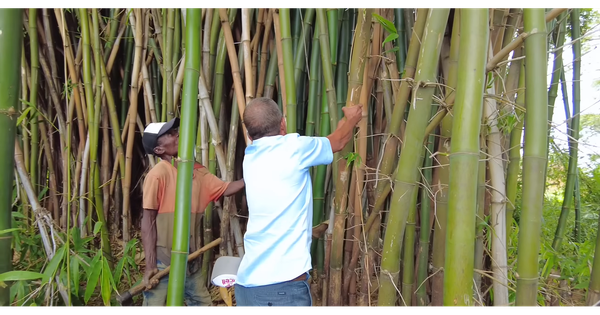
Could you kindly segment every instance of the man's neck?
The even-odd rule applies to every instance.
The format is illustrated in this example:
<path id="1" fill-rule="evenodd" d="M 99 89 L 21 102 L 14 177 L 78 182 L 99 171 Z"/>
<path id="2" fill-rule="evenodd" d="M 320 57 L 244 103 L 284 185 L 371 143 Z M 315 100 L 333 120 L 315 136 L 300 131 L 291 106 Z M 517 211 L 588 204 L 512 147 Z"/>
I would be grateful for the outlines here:
<path id="1" fill-rule="evenodd" d="M 162 155 L 164 156 L 159 156 L 160 159 L 165 161 L 171 164 L 175 167 L 177 167 L 177 159 L 175 159 L 175 157 L 168 155 Z"/>

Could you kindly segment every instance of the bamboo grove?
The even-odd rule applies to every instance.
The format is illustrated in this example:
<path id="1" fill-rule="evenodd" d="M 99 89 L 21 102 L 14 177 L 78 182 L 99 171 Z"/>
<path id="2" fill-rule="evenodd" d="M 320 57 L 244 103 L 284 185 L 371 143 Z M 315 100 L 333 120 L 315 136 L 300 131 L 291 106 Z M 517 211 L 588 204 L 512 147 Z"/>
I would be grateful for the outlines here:
<path id="1" fill-rule="evenodd" d="M 577 144 L 579 124 L 581 36 L 579 9 L 166 9 L 48 9 L 0 10 L 0 146 L 6 157 L 0 161 L 0 177 L 6 188 L 0 191 L 0 278 L 15 287 L 24 280 L 47 288 L 39 303 L 67 305 L 84 304 L 96 294 L 108 306 L 118 291 L 140 279 L 139 231 L 141 214 L 141 188 L 145 173 L 158 162 L 143 152 L 140 135 L 147 124 L 182 117 L 180 159 L 195 159 L 225 181 L 240 179 L 244 148 L 249 142 L 241 119 L 246 103 L 257 97 L 273 98 L 280 106 L 287 120 L 287 133 L 324 137 L 337 127 L 344 106 L 363 105 L 363 117 L 352 140 L 330 165 L 311 169 L 314 196 L 312 293 L 315 305 L 407 305 L 540 305 L 549 271 L 556 269 L 556 256 L 540 257 L 540 236 L 552 115 L 558 87 L 569 97 L 570 156 L 563 209 L 552 247 L 558 252 L 566 237 L 564 221 L 571 211 L 577 185 Z M 243 194 L 208 205 L 203 220 L 203 245 L 222 237 L 219 249 L 204 253 L 202 272 L 206 282 L 215 258 L 222 255 L 242 255 L 247 208 Z M 178 182 L 177 249 L 186 252 L 189 215 L 185 215 L 185 200 L 190 198 L 183 174 Z M 187 254 L 180 257 L 171 274 L 169 303 L 179 304 Z M 600 257 L 595 256 L 586 299 L 590 306 L 600 299 Z M 0 305 L 23 304 L 22 285 L 17 289 L 0 285 Z M 572 48 L 574 77 L 566 79 L 562 58 Z M 517 262 L 507 263 L 507 248 L 517 248 Z M 548 59 L 553 65 L 551 86 L 546 83 Z M 13 265 L 29 266 L 31 273 L 12 271 Z M 24 235 L 36 235 L 35 243 L 23 243 Z M 31 263 L 35 251 L 40 259 Z"/>

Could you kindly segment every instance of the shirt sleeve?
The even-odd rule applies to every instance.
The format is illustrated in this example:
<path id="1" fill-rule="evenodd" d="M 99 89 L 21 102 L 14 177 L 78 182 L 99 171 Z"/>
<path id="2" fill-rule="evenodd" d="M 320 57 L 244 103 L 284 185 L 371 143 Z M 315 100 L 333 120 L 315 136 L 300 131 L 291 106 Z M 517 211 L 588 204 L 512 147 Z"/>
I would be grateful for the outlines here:
<path id="1" fill-rule="evenodd" d="M 333 153 L 329 139 L 325 137 L 311 137 L 301 136 L 297 138 L 298 144 L 297 152 L 299 157 L 299 164 L 301 168 L 308 168 L 313 166 L 330 164 L 333 160 Z"/>
<path id="2" fill-rule="evenodd" d="M 203 209 L 211 202 L 219 199 L 224 193 L 229 186 L 229 182 L 225 182 L 220 179 L 216 176 L 210 173 L 205 167 L 199 170 L 202 177 L 201 182 L 201 208 Z"/>
<path id="3" fill-rule="evenodd" d="M 154 174 L 149 173 L 146 177 L 144 181 L 143 188 L 143 208 L 153 210 L 159 210 L 159 199 L 161 195 L 162 189 L 164 186 L 164 181 L 158 176 Z"/>

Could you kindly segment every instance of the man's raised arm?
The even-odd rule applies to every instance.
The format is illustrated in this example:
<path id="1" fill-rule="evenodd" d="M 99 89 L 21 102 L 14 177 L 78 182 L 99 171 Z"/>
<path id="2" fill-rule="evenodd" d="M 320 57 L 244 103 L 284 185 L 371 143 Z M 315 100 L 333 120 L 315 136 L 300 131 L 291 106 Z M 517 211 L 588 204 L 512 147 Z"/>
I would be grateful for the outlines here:
<path id="1" fill-rule="evenodd" d="M 360 121 L 362 118 L 362 105 L 358 104 L 351 107 L 343 107 L 344 117 L 338 123 L 336 130 L 327 137 L 329 139 L 333 153 L 341 151 L 352 137 L 354 128 Z"/>

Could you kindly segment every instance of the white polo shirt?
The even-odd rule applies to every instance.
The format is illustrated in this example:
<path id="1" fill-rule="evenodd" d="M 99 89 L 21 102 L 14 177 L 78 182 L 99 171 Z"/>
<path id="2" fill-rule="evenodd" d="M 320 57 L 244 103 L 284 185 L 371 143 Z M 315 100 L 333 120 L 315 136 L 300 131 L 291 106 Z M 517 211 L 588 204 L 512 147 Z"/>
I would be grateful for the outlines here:
<path id="1" fill-rule="evenodd" d="M 309 167 L 332 163 L 333 155 L 329 139 L 322 137 L 304 137 L 295 133 L 282 136 L 271 136 L 256 140 L 246 148 L 243 164 L 243 170 L 249 215 L 244 241 L 245 253 L 238 270 L 236 283 L 246 287 L 262 286 L 291 280 L 312 269 L 310 252 L 311 240 L 313 207 L 312 184 L 309 172 Z"/>

